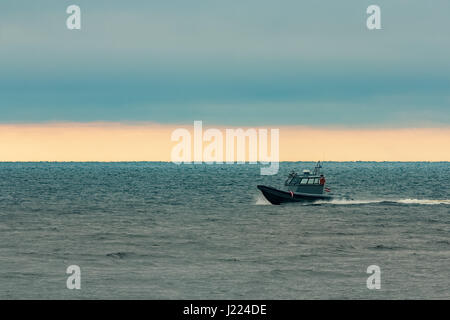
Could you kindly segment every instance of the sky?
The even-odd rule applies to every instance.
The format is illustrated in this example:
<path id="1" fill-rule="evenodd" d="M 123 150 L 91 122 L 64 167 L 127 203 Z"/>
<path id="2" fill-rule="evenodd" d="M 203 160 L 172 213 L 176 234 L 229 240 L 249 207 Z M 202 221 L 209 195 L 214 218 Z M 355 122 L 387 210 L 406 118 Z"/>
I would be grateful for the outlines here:
<path id="1" fill-rule="evenodd" d="M 172 125 L 151 124 L 151 123 L 128 124 L 107 122 L 103 123 L 9 124 L 0 126 L 0 160 L 5 161 L 148 161 L 172 161 L 171 156 L 172 148 L 179 143 L 170 140 L 173 129 Z M 448 146 L 450 135 L 450 129 L 435 128 L 371 129 L 346 129 L 287 126 L 279 128 L 279 160 L 284 161 L 443 161 L 450 159 L 450 150 Z M 215 127 L 223 133 L 223 154 L 226 155 L 225 127 Z M 194 139 L 194 133 L 191 126 L 184 126 L 191 134 L 191 138 Z M 273 153 L 268 152 L 270 162 L 274 162 Z M 188 162 L 193 160 L 194 150 L 191 144 L 191 157 Z M 271 130 L 269 134 L 268 145 L 271 149 Z M 204 143 L 203 150 L 209 145 Z M 249 161 L 247 153 L 245 161 Z M 205 125 L 203 132 L 207 130 Z M 258 157 L 257 161 L 263 161 Z"/>
<path id="2" fill-rule="evenodd" d="M 140 126 L 151 123 L 156 135 L 160 127 L 174 128 L 201 120 L 212 126 L 261 126 L 283 128 L 299 139 L 304 131 L 291 131 L 287 128 L 318 130 L 322 133 L 346 130 L 349 135 L 364 131 L 376 135 L 381 130 L 426 130 L 435 141 L 450 141 L 447 129 L 450 125 L 450 2 L 446 0 L 422 1 L 414 0 L 352 0 L 340 1 L 256 0 L 224 1 L 215 0 L 121 1 L 91 0 L 49 1 L 1 0 L 0 8 L 0 131 L 21 133 L 22 124 L 42 128 L 56 123 L 77 128 L 79 136 L 89 140 L 84 124 L 93 123 L 107 132 L 111 129 L 108 123 Z M 366 27 L 366 7 L 374 3 L 381 7 L 381 30 L 369 31 Z M 81 7 L 81 30 L 67 30 L 65 9 L 73 3 Z M 351 144 L 342 144 L 354 159 L 359 155 Z M 2 158 L 22 159 L 15 150 Z M 45 139 L 37 133 L 32 137 L 37 145 Z M 436 160 L 450 160 L 448 152 Z M 390 153 L 382 153 L 381 157 L 392 158 Z M 97 157 L 92 151 L 86 158 Z"/>

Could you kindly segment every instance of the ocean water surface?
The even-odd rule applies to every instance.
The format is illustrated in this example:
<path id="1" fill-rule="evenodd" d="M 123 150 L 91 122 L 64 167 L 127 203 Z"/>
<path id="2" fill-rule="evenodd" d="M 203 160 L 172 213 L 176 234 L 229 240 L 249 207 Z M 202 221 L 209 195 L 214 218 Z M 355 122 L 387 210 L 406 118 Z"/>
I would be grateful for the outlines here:
<path id="1" fill-rule="evenodd" d="M 259 184 L 281 187 L 290 170 L 313 169 L 314 163 L 296 162 L 281 162 L 279 174 L 272 176 L 261 176 L 258 165 L 177 165 L 170 163 L 139 162 L 135 163 L 0 163 L 0 299 L 411 299 L 422 298 L 429 299 L 450 298 L 450 163 L 382 163 L 360 162 L 345 163 L 325 162 L 323 170 L 333 195 L 343 196 L 330 202 L 271 206 L 255 187 Z M 81 290 L 66 289 L 66 267 L 77 264 L 81 269 Z M 377 264 L 381 269 L 381 290 L 368 290 L 366 268 Z"/>

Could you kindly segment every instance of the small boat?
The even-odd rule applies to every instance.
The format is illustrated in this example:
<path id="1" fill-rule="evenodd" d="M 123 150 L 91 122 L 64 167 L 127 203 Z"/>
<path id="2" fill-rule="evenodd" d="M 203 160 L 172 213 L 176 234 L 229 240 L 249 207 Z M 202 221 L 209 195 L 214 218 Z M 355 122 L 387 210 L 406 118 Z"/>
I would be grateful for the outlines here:
<path id="1" fill-rule="evenodd" d="M 325 187 L 326 180 L 323 174 L 319 173 L 322 167 L 320 161 L 315 166 L 313 173 L 308 170 L 303 170 L 303 174 L 299 175 L 294 171 L 291 172 L 285 182 L 285 186 L 288 187 L 286 191 L 263 185 L 258 185 L 257 187 L 269 202 L 275 205 L 287 202 L 313 202 L 319 200 L 331 200 L 333 197 L 324 193 L 324 191 L 329 192 L 329 189 Z"/>

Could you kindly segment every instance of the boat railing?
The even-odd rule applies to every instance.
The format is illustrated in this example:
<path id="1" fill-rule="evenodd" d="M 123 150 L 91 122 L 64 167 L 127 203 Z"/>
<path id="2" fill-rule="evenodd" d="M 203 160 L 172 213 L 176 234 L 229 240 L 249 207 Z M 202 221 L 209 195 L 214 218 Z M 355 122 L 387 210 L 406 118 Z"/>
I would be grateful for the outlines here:
<path id="1" fill-rule="evenodd" d="M 298 176 L 296 172 L 294 171 L 292 171 L 289 175 L 285 182 L 285 185 L 288 186 L 288 185 L 292 185 L 292 181 Z"/>

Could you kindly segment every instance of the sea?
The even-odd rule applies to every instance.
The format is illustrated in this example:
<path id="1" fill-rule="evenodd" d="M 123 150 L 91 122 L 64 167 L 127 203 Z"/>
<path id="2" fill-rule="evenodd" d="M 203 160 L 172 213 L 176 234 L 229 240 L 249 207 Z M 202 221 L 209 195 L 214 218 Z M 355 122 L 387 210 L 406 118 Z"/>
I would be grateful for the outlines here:
<path id="1" fill-rule="evenodd" d="M 278 175 L 262 176 L 258 164 L 180 164 L 158 162 L 106 163 L 0 163 L 0 299 L 450 299 L 450 162 L 325 162 L 322 169 L 334 200 L 314 203 L 297 203 L 275 206 L 268 203 L 256 187 L 258 183 L 281 188 L 290 171 L 313 170 L 313 162 L 281 162 Z M 69 289 L 70 266 L 79 266 L 80 289 Z M 373 287 L 373 272 L 370 266 L 378 266 L 379 289 Z"/>

